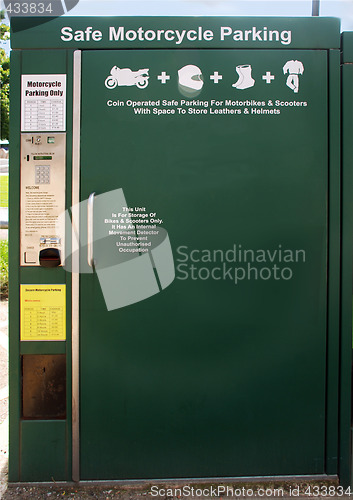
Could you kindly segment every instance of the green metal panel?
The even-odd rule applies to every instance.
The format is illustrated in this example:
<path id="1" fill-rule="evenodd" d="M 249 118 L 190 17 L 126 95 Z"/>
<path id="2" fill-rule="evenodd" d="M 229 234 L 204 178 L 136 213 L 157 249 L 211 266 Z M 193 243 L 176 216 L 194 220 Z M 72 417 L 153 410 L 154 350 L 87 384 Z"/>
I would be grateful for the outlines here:
<path id="1" fill-rule="evenodd" d="M 342 62 L 345 63 L 353 63 L 353 33 L 351 32 L 346 32 L 342 33 L 342 41 L 341 45 L 342 49 Z"/>
<path id="2" fill-rule="evenodd" d="M 340 443 L 339 454 L 340 476 L 343 483 L 353 485 L 353 481 L 348 469 L 350 463 L 352 465 L 351 426 L 351 380 L 350 376 L 352 363 L 352 311 L 351 307 L 352 287 L 352 263 L 353 243 L 352 239 L 353 213 L 352 195 L 353 185 L 353 177 L 352 172 L 353 168 L 353 148 L 352 144 L 353 126 L 353 64 L 353 56 L 352 45 L 353 33 L 344 33 L 345 44 L 343 46 L 343 59 L 351 64 L 344 64 L 342 68 L 342 146 L 342 249 L 342 273 L 341 296 L 341 353 L 340 418 Z"/>
<path id="3" fill-rule="evenodd" d="M 328 290 L 328 334 L 327 345 L 328 355 L 327 360 L 328 364 L 327 379 L 327 417 L 326 434 L 327 444 L 326 457 L 328 474 L 336 474 L 338 469 L 338 446 L 339 372 L 339 344 L 337 336 L 340 326 L 340 258 L 341 246 L 340 237 L 341 231 L 340 222 L 341 192 L 340 159 L 341 118 L 340 113 L 340 51 L 333 50 L 328 53 L 330 98 L 329 107 L 329 156 L 330 160 L 329 177 L 329 210 L 328 214 L 329 232 Z"/>
<path id="4" fill-rule="evenodd" d="M 19 265 L 19 250 L 20 246 L 19 235 L 20 205 L 19 207 L 20 191 L 19 171 L 20 157 L 20 80 L 19 76 L 21 72 L 21 51 L 11 51 L 10 101 L 11 105 L 10 140 L 12 147 L 10 153 L 9 200 L 9 317 L 9 390 L 10 396 L 9 401 L 9 440 L 10 444 L 9 457 L 9 481 L 18 481 L 20 476 L 20 466 L 19 453 L 20 449 L 19 432 L 20 406 L 20 352 L 19 337 L 20 321 L 19 312 L 20 308 L 19 299 L 20 270 Z"/>
<path id="5" fill-rule="evenodd" d="M 122 187 L 129 206 L 145 206 L 162 217 L 171 240 L 176 264 L 181 265 L 180 247 L 226 251 L 236 244 L 244 249 L 305 249 L 305 262 L 294 263 L 292 280 L 245 280 L 236 285 L 230 280 L 185 279 L 180 267 L 175 282 L 163 292 L 137 304 L 107 313 L 96 274 L 81 276 L 81 467 L 83 479 L 108 479 L 303 474 L 325 473 L 326 421 L 326 362 L 327 266 L 328 122 L 327 53 L 323 51 L 177 51 L 96 51 L 83 53 L 82 92 L 82 108 L 81 195 L 84 201 L 93 190 L 98 194 Z M 282 106 L 278 115 L 262 115 L 255 113 L 237 115 L 191 114 L 158 117 L 152 114 L 137 114 L 128 106 L 107 107 L 108 99 L 131 100 L 181 99 L 176 78 L 178 68 L 194 63 L 202 69 L 205 83 L 198 100 L 250 99 L 267 103 L 271 100 L 307 102 L 307 106 Z M 106 89 L 103 83 L 113 65 L 125 68 L 150 68 L 150 83 L 144 91 L 134 87 Z M 286 87 L 282 69 L 287 60 L 299 59 L 305 67 L 298 95 Z M 233 89 L 236 64 L 252 64 L 256 87 L 242 91 Z M 164 86 L 156 78 L 163 69 L 173 78 Z M 209 77 L 216 70 L 223 75 L 222 85 L 213 84 Z M 270 69 L 277 78 L 268 86 L 261 78 Z M 188 261 L 197 268 L 215 265 Z M 337 185 L 333 185 L 333 195 L 337 205 Z"/>
<path id="6" fill-rule="evenodd" d="M 91 51 L 83 54 L 82 169 L 82 197 L 123 187 L 129 205 L 145 205 L 162 217 L 171 239 L 176 264 L 180 264 L 178 248 L 226 250 L 235 244 L 245 249 L 305 249 L 305 262 L 294 263 L 292 280 L 244 280 L 236 285 L 229 280 L 184 279 L 180 268 L 172 286 L 147 300 L 107 313 L 96 274 L 81 276 L 81 462 L 83 479 L 300 474 L 338 474 L 343 485 L 349 482 L 351 324 L 352 226 L 351 186 L 352 76 L 350 63 L 343 67 L 343 144 L 342 199 L 339 180 L 339 23 L 338 19 L 250 18 L 62 18 L 51 20 L 13 19 L 12 47 L 19 48 L 62 48 L 71 50 L 12 51 L 11 115 L 10 244 L 10 481 L 71 479 L 71 279 L 62 269 L 19 268 L 19 179 L 20 73 L 68 73 L 67 88 L 72 89 L 72 49 L 160 48 L 177 50 Z M 244 104 L 241 115 L 208 115 L 162 116 L 135 114 L 131 106 L 107 106 L 108 99 L 182 99 L 176 83 L 177 70 L 188 63 L 202 67 L 205 83 L 198 100 L 264 100 L 305 101 L 307 106 L 282 106 L 280 115 L 244 115 Z M 21 421 L 20 393 L 21 387 L 20 354 L 61 354 L 67 355 L 67 421 Z M 19 343 L 19 283 L 66 283 L 67 287 L 67 343 Z M 103 84 L 113 65 L 132 68 L 150 67 L 149 86 L 143 90 L 132 87 L 109 90 Z M 286 87 L 282 64 L 295 58 L 305 63 L 298 95 Z M 71 206 L 72 95 L 69 89 L 67 104 L 67 209 Z M 242 91 L 232 88 L 237 64 L 252 64 L 256 87 Z M 76 30 L 94 29 L 102 31 L 102 40 L 64 41 L 60 37 L 64 25 Z M 140 31 L 135 40 L 109 40 L 109 27 Z M 173 29 L 174 40 L 146 41 L 141 32 Z M 343 34 L 343 62 L 353 63 L 353 34 Z M 237 41 L 230 34 L 221 39 L 221 26 L 238 31 Z M 156 76 L 165 70 L 173 77 L 163 86 Z M 219 84 L 211 83 L 210 76 L 216 69 L 224 78 Z M 278 31 L 278 40 L 264 40 L 264 32 Z M 270 69 L 276 78 L 267 86 L 262 79 Z M 268 49 L 264 50 L 181 50 L 186 49 Z M 212 263 L 192 262 L 195 267 L 212 267 Z M 188 38 L 187 31 L 196 30 L 198 40 Z M 179 44 L 175 32 L 186 30 Z M 341 282 L 338 276 L 341 250 Z M 39 450 L 36 441 L 45 437 Z M 214 35 L 207 40 L 206 29 Z M 342 227 L 339 208 L 342 201 Z"/>
<path id="7" fill-rule="evenodd" d="M 31 342 L 25 341 L 27 342 L 21 342 L 20 346 L 20 350 L 21 354 L 66 354 L 66 342 Z"/>
<path id="8" fill-rule="evenodd" d="M 66 342 L 67 386 L 66 390 L 67 396 L 67 419 L 66 424 L 67 428 L 66 433 L 67 438 L 66 445 L 67 479 L 72 481 L 72 352 L 71 348 L 72 336 L 72 298 L 71 275 L 66 275 L 66 289 L 67 293 L 66 312 L 67 316 L 66 333 L 67 338 Z M 71 117 L 73 113 L 73 93 L 69 91 L 67 97 L 67 111 L 68 115 L 66 127 L 67 131 L 66 144 L 66 208 L 72 207 L 72 122 Z M 70 90 L 73 86 L 73 55 L 70 49 L 67 53 L 67 85 Z M 71 227 L 66 227 L 66 241 L 67 249 L 71 247 Z"/>
<path id="9" fill-rule="evenodd" d="M 20 481 L 54 481 L 67 480 L 68 474 L 66 459 L 66 425 L 65 421 L 21 421 L 21 470 Z"/>
<path id="10" fill-rule="evenodd" d="M 39 57 L 38 51 L 12 51 L 11 112 L 11 135 L 10 182 L 10 306 L 10 413 L 10 442 L 9 475 L 10 481 L 29 480 L 29 479 L 44 480 L 46 476 L 46 463 L 42 464 L 42 470 L 35 461 L 31 462 L 31 454 L 29 437 L 30 431 L 26 438 L 28 442 L 23 449 L 25 435 L 20 432 L 21 422 L 21 377 L 20 354 L 67 354 L 67 395 L 68 399 L 67 412 L 67 421 L 60 423 L 60 430 L 64 425 L 65 431 L 65 440 L 59 446 L 65 450 L 64 457 L 53 458 L 52 464 L 60 463 L 64 460 L 65 466 L 63 475 L 61 464 L 57 472 L 62 479 L 71 480 L 71 458 L 70 454 L 71 440 L 71 356 L 70 352 L 71 332 L 71 276 L 61 268 L 51 269 L 45 269 L 40 267 L 30 268 L 21 268 L 19 259 L 20 199 L 20 108 L 21 101 L 20 86 L 20 74 L 68 73 L 67 85 L 72 87 L 72 64 L 68 57 L 67 51 L 55 50 L 42 50 Z M 20 315 L 19 288 L 21 283 L 30 284 L 47 284 L 66 283 L 67 298 L 67 342 L 19 342 L 19 335 L 20 330 L 19 321 Z M 67 205 L 71 206 L 71 125 L 69 117 L 67 130 L 70 138 L 67 144 L 67 172 L 68 178 Z M 72 114 L 72 95 L 69 96 L 67 112 Z M 36 432 L 40 434 L 40 422 L 35 422 Z M 20 453 L 25 454 L 24 461 L 20 458 Z M 44 422 L 43 433 L 48 428 Z M 61 430 L 58 439 L 62 437 Z M 51 453 L 56 453 L 54 448 Z"/>
<path id="11" fill-rule="evenodd" d="M 310 48 L 327 49 L 340 47 L 339 19 L 331 18 L 298 18 L 220 17 L 115 17 L 65 17 L 55 18 L 12 18 L 11 44 L 13 48 L 73 48 L 80 49 L 120 48 L 239 48 Z M 134 39 L 133 33 L 122 39 L 114 39 L 115 35 L 121 27 L 127 31 L 132 30 L 139 31 Z M 279 35 L 283 32 L 283 39 L 273 34 L 271 39 L 269 31 L 277 31 Z M 150 30 L 155 31 L 155 39 L 150 32 L 145 38 L 144 33 Z M 178 37 L 175 32 L 177 30 L 182 34 Z M 170 29 L 172 33 L 165 34 Z M 96 32 L 93 39 L 92 32 Z M 286 37 L 290 31 L 290 38 Z M 87 27 L 91 29 L 86 33 Z M 246 29 L 250 34 L 245 34 Z M 63 27 L 67 30 L 62 32 Z"/>

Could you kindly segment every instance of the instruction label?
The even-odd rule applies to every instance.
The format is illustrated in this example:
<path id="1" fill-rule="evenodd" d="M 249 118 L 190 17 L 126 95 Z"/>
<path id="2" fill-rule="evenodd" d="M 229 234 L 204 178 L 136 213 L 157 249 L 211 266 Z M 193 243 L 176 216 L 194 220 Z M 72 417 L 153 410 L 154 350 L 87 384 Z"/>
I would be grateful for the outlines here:
<path id="1" fill-rule="evenodd" d="M 30 132 L 33 131 L 65 131 L 66 127 L 66 74 L 48 74 L 46 75 L 22 75 L 21 106 L 21 130 Z"/>
<path id="2" fill-rule="evenodd" d="M 21 299 L 21 316 L 20 341 L 62 341 L 66 340 L 66 285 L 20 285 Z"/>
<path id="3" fill-rule="evenodd" d="M 238 99 L 225 99 L 221 100 L 213 99 L 209 100 L 195 99 L 190 100 L 186 99 L 174 99 L 170 100 L 164 99 L 140 101 L 127 100 L 107 101 L 107 107 L 116 109 L 124 107 L 129 109 L 136 115 L 153 115 L 158 117 L 171 116 L 169 115 L 182 116 L 188 115 L 201 116 L 209 115 L 222 116 L 234 115 L 234 117 L 245 116 L 274 115 L 280 115 L 283 111 L 304 109 L 308 107 L 308 102 L 294 99 L 286 100 L 274 98 L 265 100 L 249 99 L 242 100 Z"/>

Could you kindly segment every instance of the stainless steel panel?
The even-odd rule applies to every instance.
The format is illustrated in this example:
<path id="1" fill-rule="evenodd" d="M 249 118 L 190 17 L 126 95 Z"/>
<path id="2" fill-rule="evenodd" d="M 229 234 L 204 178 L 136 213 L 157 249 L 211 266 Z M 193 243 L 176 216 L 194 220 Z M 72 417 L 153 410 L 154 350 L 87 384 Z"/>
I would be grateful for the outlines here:
<path id="1" fill-rule="evenodd" d="M 64 261 L 65 235 L 64 217 L 58 217 L 65 212 L 65 173 L 66 151 L 66 133 L 21 133 L 21 266 L 39 266 L 39 252 L 46 248 L 57 248 L 60 252 L 62 262 Z"/>

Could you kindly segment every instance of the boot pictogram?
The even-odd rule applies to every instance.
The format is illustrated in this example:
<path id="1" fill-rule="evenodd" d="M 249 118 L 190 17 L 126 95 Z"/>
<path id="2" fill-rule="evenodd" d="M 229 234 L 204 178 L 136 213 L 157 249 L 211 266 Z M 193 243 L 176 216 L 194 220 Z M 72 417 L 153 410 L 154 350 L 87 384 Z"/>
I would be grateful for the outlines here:
<path id="1" fill-rule="evenodd" d="M 252 77 L 251 72 L 252 74 L 252 69 L 251 65 L 240 65 L 236 67 L 236 70 L 239 76 L 238 81 L 232 85 L 234 87 L 238 89 L 243 90 L 254 86 L 255 85 L 255 81 Z"/>

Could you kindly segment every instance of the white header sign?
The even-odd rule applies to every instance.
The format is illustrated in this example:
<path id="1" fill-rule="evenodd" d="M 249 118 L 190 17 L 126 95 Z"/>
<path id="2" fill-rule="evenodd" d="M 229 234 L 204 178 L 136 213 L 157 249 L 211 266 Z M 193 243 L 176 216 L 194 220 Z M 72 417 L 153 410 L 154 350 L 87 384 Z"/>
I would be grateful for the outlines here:
<path id="1" fill-rule="evenodd" d="M 26 132 L 30 132 L 34 131 L 41 132 L 50 131 L 48 132 L 66 131 L 66 74 L 48 74 L 46 75 L 22 75 L 21 106 L 21 131 Z"/>

